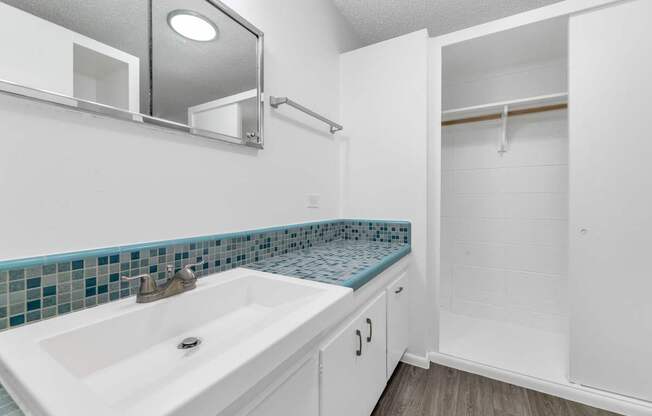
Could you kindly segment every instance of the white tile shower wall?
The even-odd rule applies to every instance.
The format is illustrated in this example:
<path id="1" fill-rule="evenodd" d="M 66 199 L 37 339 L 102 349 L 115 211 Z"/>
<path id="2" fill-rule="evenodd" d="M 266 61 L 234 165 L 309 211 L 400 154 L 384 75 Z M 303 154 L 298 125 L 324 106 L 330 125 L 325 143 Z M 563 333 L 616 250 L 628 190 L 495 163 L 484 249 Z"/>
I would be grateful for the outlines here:
<path id="1" fill-rule="evenodd" d="M 496 150 L 501 127 L 496 121 L 443 128 L 442 215 L 442 275 L 440 291 L 442 307 L 456 313 L 510 322 L 547 330 L 562 331 L 566 326 L 567 222 L 568 164 L 567 115 L 564 111 L 510 118 L 508 131 L 509 151 L 501 157 Z"/>

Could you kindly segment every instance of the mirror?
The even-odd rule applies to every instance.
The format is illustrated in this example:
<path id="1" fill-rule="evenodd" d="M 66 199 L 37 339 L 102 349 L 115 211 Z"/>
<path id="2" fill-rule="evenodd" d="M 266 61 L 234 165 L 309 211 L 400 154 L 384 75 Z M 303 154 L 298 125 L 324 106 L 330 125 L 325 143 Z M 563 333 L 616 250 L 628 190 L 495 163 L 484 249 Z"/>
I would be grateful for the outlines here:
<path id="1" fill-rule="evenodd" d="M 184 131 L 196 135 L 261 148 L 263 144 L 263 99 L 262 59 L 263 33 L 219 1 L 207 0 L 0 0 L 0 91 L 137 122 Z"/>

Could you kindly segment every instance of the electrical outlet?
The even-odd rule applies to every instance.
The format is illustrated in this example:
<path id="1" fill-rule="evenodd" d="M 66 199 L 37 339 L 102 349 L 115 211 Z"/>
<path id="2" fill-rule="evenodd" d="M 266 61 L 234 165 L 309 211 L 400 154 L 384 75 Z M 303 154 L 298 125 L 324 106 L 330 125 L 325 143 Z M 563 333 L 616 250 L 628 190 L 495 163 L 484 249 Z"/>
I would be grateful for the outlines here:
<path id="1" fill-rule="evenodd" d="M 320 194 L 308 194 L 306 197 L 307 203 L 307 207 L 310 208 L 319 208 L 320 206 Z"/>

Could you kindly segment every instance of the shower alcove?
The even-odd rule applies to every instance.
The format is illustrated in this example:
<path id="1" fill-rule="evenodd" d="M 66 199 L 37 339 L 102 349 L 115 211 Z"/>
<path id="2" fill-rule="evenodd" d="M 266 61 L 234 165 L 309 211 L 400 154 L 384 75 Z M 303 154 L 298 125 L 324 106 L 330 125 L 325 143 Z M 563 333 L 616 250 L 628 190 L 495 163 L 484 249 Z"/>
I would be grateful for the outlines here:
<path id="1" fill-rule="evenodd" d="M 435 247 L 437 310 L 436 350 L 430 356 L 432 361 L 630 416 L 652 416 L 652 360 L 648 359 L 652 337 L 652 281 L 649 277 L 649 250 L 652 232 L 649 156 L 652 152 L 649 134 L 652 51 L 645 42 L 652 2 L 644 0 L 566 3 L 520 19 L 488 24 L 435 39 L 432 51 L 433 69 L 434 146 L 432 216 L 437 228 L 431 231 Z"/>
<path id="2" fill-rule="evenodd" d="M 549 20 L 447 46 L 442 49 L 441 250 L 439 299 L 440 311 L 439 353 L 553 382 L 566 383 L 568 379 L 568 307 L 567 303 L 568 203 L 568 17 Z"/>

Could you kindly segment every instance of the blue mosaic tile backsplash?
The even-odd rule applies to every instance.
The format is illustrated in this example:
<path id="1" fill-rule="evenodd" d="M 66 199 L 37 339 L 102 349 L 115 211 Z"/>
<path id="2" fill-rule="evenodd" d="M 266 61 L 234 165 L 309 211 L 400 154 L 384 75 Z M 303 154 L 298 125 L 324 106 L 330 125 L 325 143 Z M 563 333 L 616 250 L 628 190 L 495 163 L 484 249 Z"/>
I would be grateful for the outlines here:
<path id="1" fill-rule="evenodd" d="M 12 261 L 0 261 L 0 331 L 135 295 L 138 288 L 138 281 L 124 282 L 119 277 L 148 273 L 162 281 L 166 280 L 166 265 L 172 265 L 177 270 L 188 264 L 205 261 L 197 275 L 202 276 L 258 262 L 267 259 L 339 240 L 346 240 L 410 244 L 411 228 L 408 222 L 395 222 L 360 220 L 333 220 L 227 234 L 127 246 Z"/>

